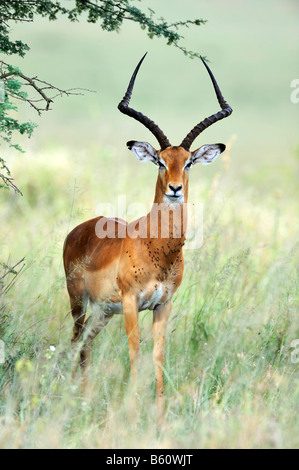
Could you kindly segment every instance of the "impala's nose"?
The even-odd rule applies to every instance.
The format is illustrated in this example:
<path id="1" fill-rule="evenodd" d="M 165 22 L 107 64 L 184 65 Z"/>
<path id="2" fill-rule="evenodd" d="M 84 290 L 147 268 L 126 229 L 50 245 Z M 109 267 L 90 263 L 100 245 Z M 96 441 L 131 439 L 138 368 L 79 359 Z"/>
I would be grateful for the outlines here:
<path id="1" fill-rule="evenodd" d="M 172 192 L 173 190 L 173 194 L 176 195 L 176 193 L 180 191 L 182 189 L 182 185 L 175 186 L 171 184 L 169 184 L 169 188 Z"/>

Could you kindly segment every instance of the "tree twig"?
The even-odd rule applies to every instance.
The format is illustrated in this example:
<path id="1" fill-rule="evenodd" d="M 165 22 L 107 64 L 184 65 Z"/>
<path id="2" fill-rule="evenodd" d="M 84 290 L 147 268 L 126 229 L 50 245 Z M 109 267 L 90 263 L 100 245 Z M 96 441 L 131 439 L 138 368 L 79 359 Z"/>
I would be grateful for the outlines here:
<path id="1" fill-rule="evenodd" d="M 21 71 L 17 70 L 12 71 L 4 72 L 0 77 L 4 82 L 7 78 L 11 76 L 15 76 L 19 77 L 24 80 L 23 86 L 29 86 L 35 90 L 35 91 L 41 98 L 38 99 L 20 95 L 19 93 L 10 90 L 9 94 L 15 98 L 28 103 L 32 107 L 33 107 L 40 116 L 43 111 L 50 111 L 50 106 L 54 99 L 59 96 L 83 95 L 82 91 L 89 92 L 95 92 L 89 89 L 79 88 L 72 88 L 64 90 L 45 81 L 40 79 L 36 76 L 32 77 L 25 76 Z M 57 94 L 50 96 L 44 91 L 47 90 L 55 92 Z M 0 61 L 3 67 L 9 67 L 9 65 L 3 61 Z M 45 106 L 43 107 L 38 106 L 35 104 L 45 102 Z"/>
<path id="2" fill-rule="evenodd" d="M 2 179 L 6 186 L 11 187 L 15 192 L 21 194 L 19 195 L 23 196 L 23 194 L 20 190 L 13 182 L 13 178 L 9 177 L 7 177 L 4 175 L 0 173 L 0 178 Z"/>

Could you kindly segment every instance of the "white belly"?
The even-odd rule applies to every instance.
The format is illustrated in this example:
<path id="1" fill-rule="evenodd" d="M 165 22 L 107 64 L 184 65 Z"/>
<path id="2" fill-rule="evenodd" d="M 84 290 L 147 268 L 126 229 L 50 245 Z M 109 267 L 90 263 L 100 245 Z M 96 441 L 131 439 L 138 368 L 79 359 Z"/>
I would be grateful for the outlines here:
<path id="1" fill-rule="evenodd" d="M 164 294 L 163 286 L 160 284 L 153 292 L 151 295 L 147 295 L 147 292 L 141 292 L 139 298 L 139 311 L 148 309 L 152 310 L 160 303 L 162 298 Z"/>
<path id="2" fill-rule="evenodd" d="M 154 310 L 155 307 L 162 303 L 165 303 L 171 296 L 170 289 L 157 282 L 153 285 L 150 285 L 144 290 L 139 293 L 138 302 L 138 311 L 149 310 Z M 112 302 L 108 300 L 106 301 L 91 302 L 91 314 L 93 317 L 97 317 L 101 319 L 105 316 L 117 314 L 123 314 L 123 306 L 122 302 Z"/>

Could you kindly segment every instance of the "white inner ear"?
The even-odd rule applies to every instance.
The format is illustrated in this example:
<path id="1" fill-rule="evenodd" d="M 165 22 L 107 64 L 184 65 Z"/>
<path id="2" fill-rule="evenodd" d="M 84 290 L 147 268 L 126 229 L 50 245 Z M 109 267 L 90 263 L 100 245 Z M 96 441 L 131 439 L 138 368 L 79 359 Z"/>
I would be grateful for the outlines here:
<path id="1" fill-rule="evenodd" d="M 135 142 L 131 149 L 138 159 L 142 161 L 151 161 L 155 163 L 157 162 L 158 158 L 156 151 L 149 143 L 145 142 Z"/>
<path id="2" fill-rule="evenodd" d="M 206 165 L 211 163 L 221 154 L 222 150 L 219 145 L 215 144 L 210 144 L 212 145 L 204 145 L 194 152 L 192 160 L 193 164 L 198 163 L 202 163 L 200 164 Z"/>

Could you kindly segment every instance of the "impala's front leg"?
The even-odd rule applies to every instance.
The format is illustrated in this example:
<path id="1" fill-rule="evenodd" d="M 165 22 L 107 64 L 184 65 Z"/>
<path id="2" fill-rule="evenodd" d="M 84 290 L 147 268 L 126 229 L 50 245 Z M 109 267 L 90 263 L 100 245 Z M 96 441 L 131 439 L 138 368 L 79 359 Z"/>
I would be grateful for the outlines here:
<path id="1" fill-rule="evenodd" d="M 125 295 L 123 298 L 123 306 L 125 327 L 128 339 L 129 353 L 131 368 L 132 384 L 134 388 L 136 384 L 137 374 L 137 360 L 139 355 L 140 347 L 140 339 L 138 323 L 138 306 L 136 297 L 133 295 Z"/>
<path id="2" fill-rule="evenodd" d="M 160 426 L 163 422 L 165 413 L 164 404 L 164 391 L 163 378 L 164 356 L 164 352 L 165 336 L 168 319 L 171 311 L 172 304 L 171 300 L 163 305 L 161 305 L 154 310 L 153 325 L 153 333 L 154 345 L 153 356 L 155 368 L 156 378 L 156 393 L 157 415 L 157 421 Z"/>
<path id="3" fill-rule="evenodd" d="M 138 306 L 136 297 L 132 295 L 125 295 L 123 298 L 123 306 L 125 327 L 128 339 L 129 353 L 131 368 L 131 386 L 132 394 L 130 398 L 129 411 L 131 420 L 133 425 L 135 425 L 137 418 L 136 386 L 137 380 L 138 358 L 140 350 L 140 339 L 138 323 Z"/>

